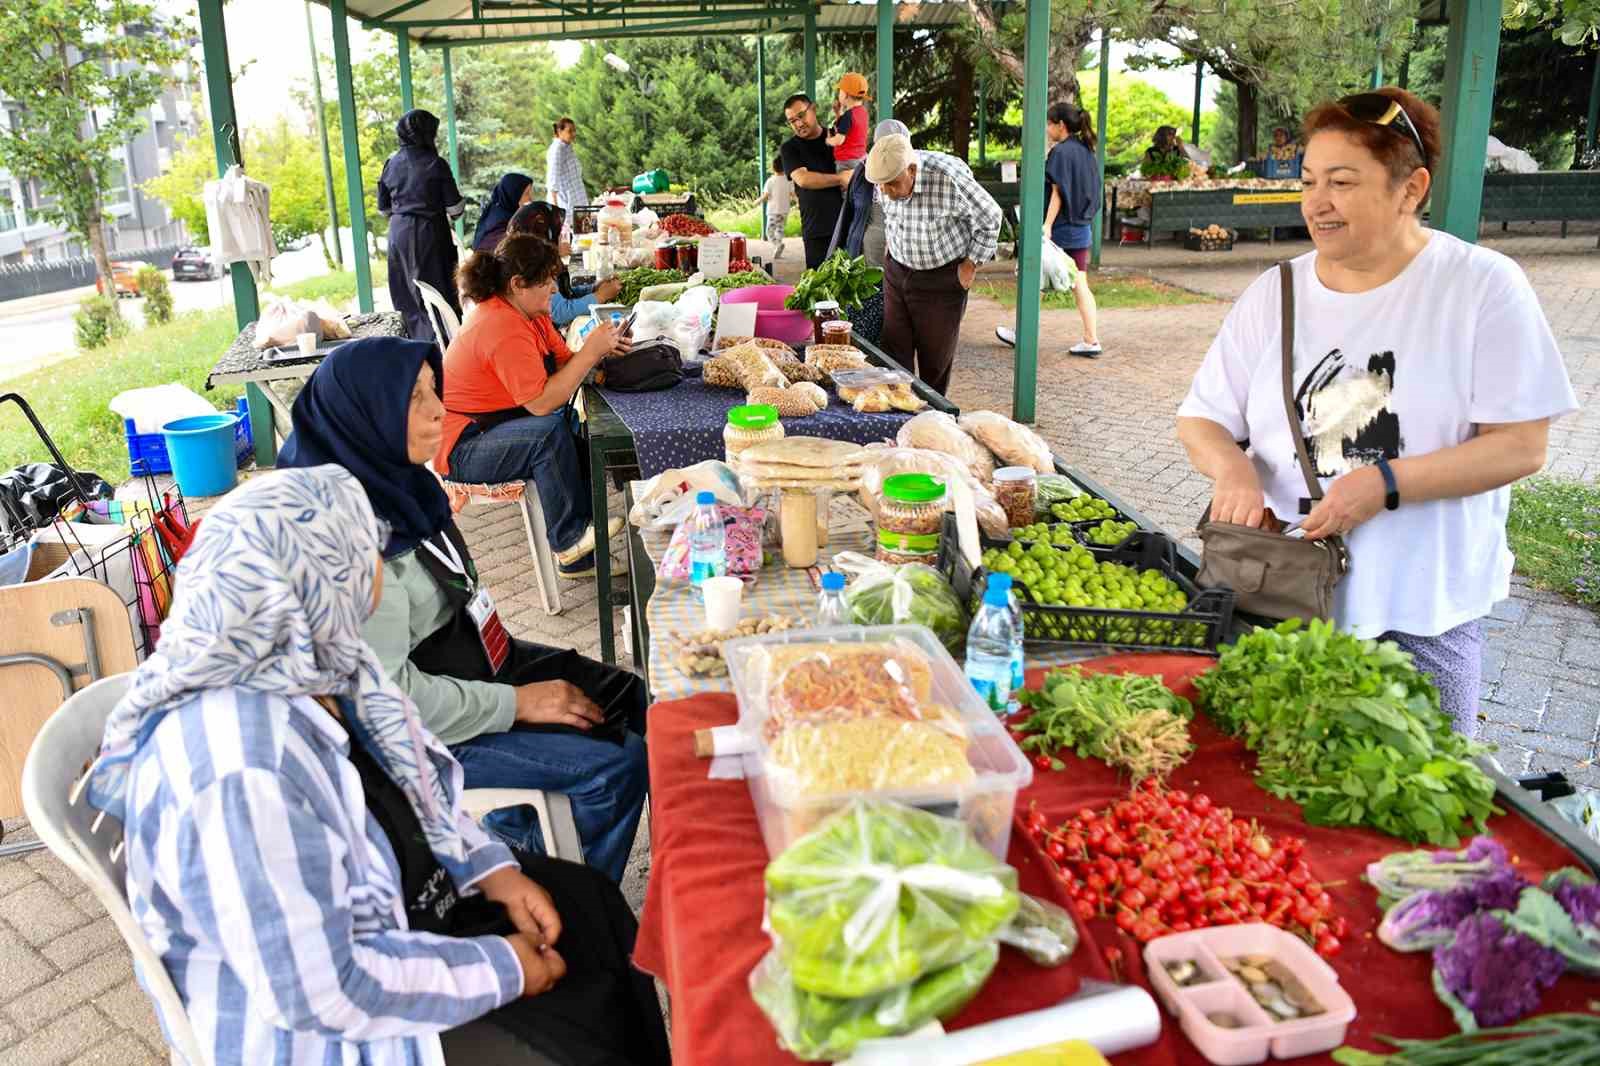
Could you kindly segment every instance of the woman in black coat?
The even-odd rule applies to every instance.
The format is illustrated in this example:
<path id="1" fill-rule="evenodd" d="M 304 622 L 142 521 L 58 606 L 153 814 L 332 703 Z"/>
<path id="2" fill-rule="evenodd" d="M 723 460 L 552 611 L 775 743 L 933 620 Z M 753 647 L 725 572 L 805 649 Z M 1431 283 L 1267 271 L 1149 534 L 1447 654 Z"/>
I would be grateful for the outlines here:
<path id="1" fill-rule="evenodd" d="M 414 283 L 423 282 L 436 289 L 457 314 L 461 313 L 454 277 L 457 261 L 456 247 L 450 232 L 450 220 L 459 217 L 466 207 L 448 163 L 440 157 L 435 145 L 440 119 L 425 110 L 412 110 L 401 117 L 396 126 L 400 147 L 386 162 L 378 182 L 377 209 L 389 218 L 389 290 L 394 309 L 404 316 L 409 337 L 428 342 L 435 340 L 433 330 Z"/>

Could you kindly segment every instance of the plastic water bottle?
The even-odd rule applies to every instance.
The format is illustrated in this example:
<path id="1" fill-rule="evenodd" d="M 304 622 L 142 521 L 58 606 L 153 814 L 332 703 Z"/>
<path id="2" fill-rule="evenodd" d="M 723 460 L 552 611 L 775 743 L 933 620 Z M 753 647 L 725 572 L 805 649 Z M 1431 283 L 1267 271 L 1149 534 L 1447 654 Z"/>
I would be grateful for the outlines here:
<path id="1" fill-rule="evenodd" d="M 1006 589 L 1013 627 L 1012 640 L 1012 693 L 1022 689 L 1025 683 L 1024 632 L 1022 610 L 1013 586 L 1013 579 L 1011 574 L 996 573 L 989 576 L 989 583 Z M 1020 707 L 1020 702 L 1013 700 L 1010 708 L 1014 711 Z"/>
<path id="2" fill-rule="evenodd" d="M 823 574 L 821 578 L 821 590 L 817 614 L 817 627 L 837 626 L 848 624 L 849 612 L 844 599 L 845 577 L 842 573 L 832 571 Z"/>
<path id="3" fill-rule="evenodd" d="M 689 546 L 692 584 L 697 588 L 710 578 L 724 575 L 726 571 L 725 529 L 715 501 L 715 494 L 710 491 L 699 491 L 697 495 L 689 536 Z"/>
<path id="4" fill-rule="evenodd" d="M 969 629 L 966 648 L 965 675 L 985 704 L 997 715 L 1007 714 L 1011 707 L 1013 626 L 1009 601 L 1009 591 L 990 582 L 986 587 L 982 603 Z"/>

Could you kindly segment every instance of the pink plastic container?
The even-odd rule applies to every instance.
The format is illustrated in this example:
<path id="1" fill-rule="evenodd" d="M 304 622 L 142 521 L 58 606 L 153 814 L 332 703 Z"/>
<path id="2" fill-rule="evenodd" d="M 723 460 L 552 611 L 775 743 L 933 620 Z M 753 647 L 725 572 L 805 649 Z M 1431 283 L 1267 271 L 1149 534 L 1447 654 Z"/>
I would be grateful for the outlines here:
<path id="1" fill-rule="evenodd" d="M 732 290 L 723 295 L 722 302 L 732 304 L 757 303 L 756 330 L 757 336 L 778 340 L 791 344 L 803 343 L 812 339 L 813 326 L 808 313 L 783 309 L 784 301 L 795 291 L 791 285 L 775 285 L 751 286 Z"/>
<path id="2" fill-rule="evenodd" d="M 1258 923 L 1210 928 L 1166 936 L 1148 943 L 1143 952 L 1149 980 L 1160 1001 L 1177 1017 L 1186 1036 L 1209 1062 L 1221 1066 L 1261 1063 L 1270 1056 L 1285 1059 L 1326 1052 L 1341 1045 L 1357 1010 L 1332 968 L 1298 937 L 1269 925 Z M 1325 1011 L 1319 1015 L 1286 1021 L 1276 1020 L 1258 1005 L 1243 982 L 1227 971 L 1221 960 L 1248 955 L 1269 956 L 1288 969 Z M 1169 975 L 1165 963 L 1192 960 L 1206 977 L 1201 983 L 1180 987 Z M 1225 1011 L 1245 1023 L 1241 1028 L 1226 1029 L 1209 1022 L 1207 1013 Z"/>

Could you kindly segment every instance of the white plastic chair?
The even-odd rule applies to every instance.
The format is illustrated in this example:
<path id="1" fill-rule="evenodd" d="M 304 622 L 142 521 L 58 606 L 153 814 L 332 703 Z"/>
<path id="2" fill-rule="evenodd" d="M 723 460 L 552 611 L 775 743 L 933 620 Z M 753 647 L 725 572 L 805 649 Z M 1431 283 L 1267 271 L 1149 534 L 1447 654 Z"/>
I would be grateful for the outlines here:
<path id="1" fill-rule="evenodd" d="M 133 675 L 129 672 L 102 679 L 74 693 L 40 728 L 24 765 L 22 779 L 23 804 L 32 828 L 46 847 L 84 883 L 105 908 L 132 954 L 146 991 L 154 998 L 172 1048 L 172 1063 L 204 1066 L 211 1061 L 193 1032 L 182 1001 L 161 960 L 131 912 L 126 895 L 122 827 L 116 820 L 89 805 L 80 786 L 81 771 L 99 749 L 106 719 L 126 691 Z M 529 805 L 536 809 L 550 856 L 582 863 L 582 851 L 568 796 L 534 789 L 468 789 L 461 794 L 462 807 L 475 818 L 503 807 Z"/>
<path id="2" fill-rule="evenodd" d="M 413 280 L 417 289 L 441 352 L 446 351 L 460 329 L 460 320 L 454 310 L 438 291 L 430 285 L 420 280 Z"/>
<path id="3" fill-rule="evenodd" d="M 472 503 L 498 504 L 515 502 L 520 508 L 533 567 L 533 574 L 542 609 L 551 617 L 562 613 L 559 572 L 554 553 L 549 544 L 545 519 L 536 487 L 531 482 L 515 481 L 498 484 L 469 483 L 439 478 L 450 500 L 452 513 L 458 513 Z"/>

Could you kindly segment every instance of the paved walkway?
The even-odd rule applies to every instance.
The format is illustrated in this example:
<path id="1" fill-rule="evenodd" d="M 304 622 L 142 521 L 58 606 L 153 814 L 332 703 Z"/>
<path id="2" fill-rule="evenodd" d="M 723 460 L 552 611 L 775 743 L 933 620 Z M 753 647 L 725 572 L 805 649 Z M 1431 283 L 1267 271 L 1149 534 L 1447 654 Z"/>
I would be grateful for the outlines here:
<path id="1" fill-rule="evenodd" d="M 1107 250 L 1106 269 L 1135 270 L 1219 299 L 1216 303 L 1103 313 L 1104 358 L 1090 363 L 1064 353 L 1077 336 L 1076 313 L 1056 310 L 1045 315 L 1046 344 L 1040 368 L 1039 426 L 1059 454 L 1135 502 L 1180 535 L 1191 529 L 1207 498 L 1207 485 L 1191 471 L 1174 438 L 1174 412 L 1231 299 L 1277 258 L 1304 250 L 1305 245 L 1241 245 L 1231 254 L 1200 255 L 1172 248 Z M 165 1061 L 159 1032 L 111 922 L 71 875 L 47 854 L 0 860 L 0 1057 L 10 1066 L 52 1066 L 63 1063 L 150 1066 Z M 1600 772 L 1593 765 L 1600 707 L 1600 629 L 1594 613 L 1518 583 L 1514 596 L 1495 611 L 1485 667 L 1485 734 L 1500 744 L 1507 769 L 1559 768 L 1583 783 L 1600 787 Z M 1530 275 L 1558 335 L 1585 409 L 1552 432 L 1551 471 L 1592 480 L 1600 475 L 1600 262 L 1594 227 L 1577 227 L 1565 242 L 1540 229 L 1530 234 L 1488 235 L 1485 242 L 1517 258 Z M 484 506 L 470 510 L 461 523 L 509 626 L 517 635 L 598 656 L 597 616 L 593 583 L 567 583 L 564 615 L 551 619 L 537 606 L 519 514 L 509 506 Z M 963 353 L 951 394 L 955 402 L 1009 411 L 1013 354 L 994 339 L 993 326 L 1012 317 L 989 300 L 974 300 L 963 330 Z M 638 907 L 649 870 L 644 827 L 623 890 Z M 788 255 L 781 263 L 786 275 L 795 269 Z"/>

